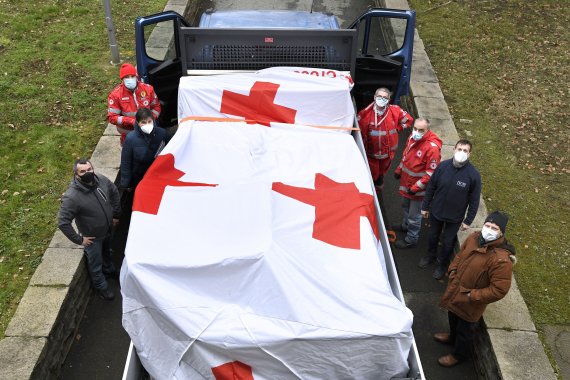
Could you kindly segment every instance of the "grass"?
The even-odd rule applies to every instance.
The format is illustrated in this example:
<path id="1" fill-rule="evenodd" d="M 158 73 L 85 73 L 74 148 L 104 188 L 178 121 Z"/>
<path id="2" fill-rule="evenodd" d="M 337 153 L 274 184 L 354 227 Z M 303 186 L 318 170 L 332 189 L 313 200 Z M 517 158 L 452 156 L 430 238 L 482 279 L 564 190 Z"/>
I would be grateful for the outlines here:
<path id="1" fill-rule="evenodd" d="M 4 333 L 17 305 L 57 226 L 56 216 L 61 195 L 66 189 L 71 178 L 71 165 L 76 158 L 90 156 L 106 125 L 106 98 L 108 93 L 118 82 L 118 68 L 110 65 L 110 53 L 102 3 L 90 0 L 41 0 L 36 2 L 25 0 L 0 0 L 0 91 L 3 95 L 0 99 L 0 221 L 0 337 Z M 134 20 L 136 16 L 160 12 L 167 0 L 123 0 L 112 2 L 112 9 L 122 61 L 134 62 Z"/>
<path id="2" fill-rule="evenodd" d="M 568 130 L 570 82 L 570 30 L 566 27 L 570 21 L 570 8 L 565 4 L 546 0 L 470 1 L 457 1 L 438 7 L 447 1 L 429 1 L 411 0 L 410 5 L 417 10 L 418 28 L 438 77 L 460 135 L 474 141 L 472 160 L 482 173 L 484 197 L 489 210 L 504 209 L 511 217 L 506 234 L 517 248 L 518 263 L 515 267 L 517 282 L 537 326 L 570 324 L 570 238 L 570 134 Z"/>

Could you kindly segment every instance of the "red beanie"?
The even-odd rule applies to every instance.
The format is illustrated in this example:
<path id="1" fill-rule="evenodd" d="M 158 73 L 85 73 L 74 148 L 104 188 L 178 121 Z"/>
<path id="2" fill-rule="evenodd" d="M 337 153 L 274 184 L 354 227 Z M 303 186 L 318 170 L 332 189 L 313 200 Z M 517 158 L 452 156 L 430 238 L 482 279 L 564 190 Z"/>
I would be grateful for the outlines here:
<path id="1" fill-rule="evenodd" d="M 137 75 L 137 72 L 135 68 L 132 64 L 126 63 L 122 65 L 120 69 L 120 79 L 122 79 L 126 76 L 131 75 Z"/>

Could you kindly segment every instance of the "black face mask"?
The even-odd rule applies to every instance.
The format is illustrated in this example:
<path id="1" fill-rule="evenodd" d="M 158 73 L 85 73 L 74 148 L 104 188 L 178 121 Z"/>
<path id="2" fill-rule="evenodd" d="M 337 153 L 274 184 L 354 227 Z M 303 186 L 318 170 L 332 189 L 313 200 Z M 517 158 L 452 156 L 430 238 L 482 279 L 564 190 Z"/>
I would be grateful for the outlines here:
<path id="1" fill-rule="evenodd" d="M 93 172 L 87 172 L 81 176 L 79 176 L 80 181 L 83 183 L 87 184 L 92 183 L 95 177 L 95 173 Z"/>

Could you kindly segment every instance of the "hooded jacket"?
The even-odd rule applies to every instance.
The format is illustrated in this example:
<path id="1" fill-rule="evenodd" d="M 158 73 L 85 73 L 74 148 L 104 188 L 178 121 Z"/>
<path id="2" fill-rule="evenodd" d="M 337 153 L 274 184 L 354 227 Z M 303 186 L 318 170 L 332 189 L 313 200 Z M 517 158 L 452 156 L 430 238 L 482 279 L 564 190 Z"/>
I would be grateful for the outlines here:
<path id="1" fill-rule="evenodd" d="M 128 134 L 126 138 L 122 149 L 120 169 L 121 176 L 120 187 L 125 188 L 135 188 L 141 180 L 159 152 L 166 145 L 166 131 L 155 124 L 151 134 L 146 134 L 141 130 L 139 124 L 135 123 L 133 132 Z"/>
<path id="2" fill-rule="evenodd" d="M 479 245 L 481 232 L 473 232 L 464 242 L 455 258 L 448 269 L 449 280 L 447 288 L 440 301 L 440 306 L 452 312 L 464 320 L 470 322 L 476 322 L 480 319 L 488 304 L 502 299 L 507 293 L 511 286 L 512 272 L 513 265 L 516 261 L 514 247 L 508 244 L 504 236 L 490 243 Z"/>
<path id="3" fill-rule="evenodd" d="M 425 194 L 426 187 L 439 163 L 441 158 L 441 154 L 442 140 L 433 132 L 429 129 L 420 140 L 416 141 L 410 136 L 407 141 L 400 164 L 395 170 L 395 174 L 400 175 L 400 182 L 399 191 L 402 196 L 414 200 L 422 200 Z"/>
<path id="4" fill-rule="evenodd" d="M 112 226 L 112 218 L 118 219 L 120 214 L 120 198 L 118 190 L 114 183 L 106 177 L 102 175 L 95 175 L 95 186 L 87 186 L 75 178 L 71 182 L 70 186 L 63 196 L 58 217 L 58 224 L 59 228 L 67 238 L 76 244 L 81 245 L 83 241 L 83 237 L 89 237 L 102 238 L 108 235 Z M 74 219 L 78 228 L 79 234 L 74 228 L 71 223 Z"/>

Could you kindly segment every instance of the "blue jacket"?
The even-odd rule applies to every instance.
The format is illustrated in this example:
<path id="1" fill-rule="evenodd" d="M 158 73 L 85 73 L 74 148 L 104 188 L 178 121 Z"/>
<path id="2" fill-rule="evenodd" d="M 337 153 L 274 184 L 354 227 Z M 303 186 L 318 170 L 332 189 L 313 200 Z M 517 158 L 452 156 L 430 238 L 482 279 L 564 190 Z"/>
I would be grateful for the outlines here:
<path id="1" fill-rule="evenodd" d="M 470 225 L 473 221 L 476 215 L 480 200 L 481 186 L 481 180 L 480 175 L 476 168 L 468 161 L 464 166 L 457 168 L 453 165 L 453 159 L 449 159 L 441 162 L 430 179 L 422 205 L 422 210 L 429 211 L 437 220 L 456 223 L 461 222 Z M 468 208 L 467 216 L 464 215 Z"/>
<path id="2" fill-rule="evenodd" d="M 152 131 L 149 135 L 143 133 L 138 124 L 135 121 L 134 130 L 127 135 L 122 149 L 120 169 L 121 176 L 120 187 L 125 188 L 135 188 L 141 180 L 159 152 L 163 148 L 166 143 L 166 131 L 155 125 Z"/>

